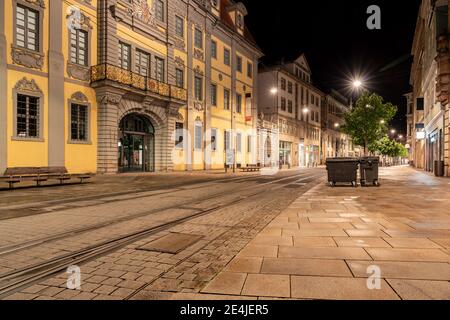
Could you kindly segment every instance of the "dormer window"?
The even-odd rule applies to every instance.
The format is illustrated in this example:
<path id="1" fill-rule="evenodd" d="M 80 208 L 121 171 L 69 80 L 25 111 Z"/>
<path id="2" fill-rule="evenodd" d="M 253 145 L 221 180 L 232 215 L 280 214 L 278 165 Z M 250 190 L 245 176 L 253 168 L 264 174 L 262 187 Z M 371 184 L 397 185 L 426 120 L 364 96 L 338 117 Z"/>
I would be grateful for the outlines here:
<path id="1" fill-rule="evenodd" d="M 243 28 L 243 17 L 241 13 L 237 13 L 237 18 L 236 22 L 237 20 L 236 24 L 238 28 Z"/>
<path id="2" fill-rule="evenodd" d="M 244 26 L 245 28 L 244 18 L 247 14 L 247 10 L 244 5 L 240 2 L 238 2 L 228 7 L 227 9 L 233 21 L 236 28 L 241 35 L 244 33 Z"/>

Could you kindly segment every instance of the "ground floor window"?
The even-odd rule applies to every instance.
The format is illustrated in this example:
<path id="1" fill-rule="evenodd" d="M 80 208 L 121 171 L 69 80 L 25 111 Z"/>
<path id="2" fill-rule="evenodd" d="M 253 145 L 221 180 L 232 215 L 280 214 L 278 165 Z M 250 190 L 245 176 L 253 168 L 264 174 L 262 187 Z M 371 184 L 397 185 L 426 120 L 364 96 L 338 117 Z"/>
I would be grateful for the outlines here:
<path id="1" fill-rule="evenodd" d="M 79 104 L 71 104 L 70 112 L 71 122 L 70 120 L 71 130 L 71 141 L 88 141 L 88 106 Z"/>
<path id="2" fill-rule="evenodd" d="M 18 94 L 17 97 L 17 136 L 23 138 L 39 138 L 39 114 L 40 112 L 39 97 Z"/>
<path id="3" fill-rule="evenodd" d="M 280 165 L 291 165 L 291 157 L 292 143 L 283 141 L 280 141 L 279 152 L 279 157 Z"/>

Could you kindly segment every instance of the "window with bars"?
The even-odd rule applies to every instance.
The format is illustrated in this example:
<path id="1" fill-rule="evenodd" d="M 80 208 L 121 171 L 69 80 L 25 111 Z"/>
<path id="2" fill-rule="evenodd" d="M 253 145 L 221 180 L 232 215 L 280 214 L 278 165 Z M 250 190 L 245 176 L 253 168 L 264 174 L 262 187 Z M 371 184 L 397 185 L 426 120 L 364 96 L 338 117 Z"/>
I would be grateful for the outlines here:
<path id="1" fill-rule="evenodd" d="M 70 32 L 70 39 L 71 47 L 70 58 L 72 63 L 77 64 L 84 66 L 88 66 L 88 33 L 84 30 L 72 28 Z"/>
<path id="2" fill-rule="evenodd" d="M 135 53 L 135 57 L 136 73 L 137 73 L 143 76 L 147 76 L 149 75 L 150 65 L 150 55 L 147 53 L 141 50 L 137 49 Z"/>
<path id="3" fill-rule="evenodd" d="M 18 4 L 16 8 L 16 42 L 15 44 L 19 47 L 27 49 L 38 52 L 40 50 L 39 45 L 39 12 L 31 9 L 25 6 Z"/>
<path id="4" fill-rule="evenodd" d="M 195 76 L 194 83 L 195 99 L 198 101 L 202 101 L 203 99 L 203 79 L 200 77 L 199 76 Z"/>
<path id="5" fill-rule="evenodd" d="M 184 36 L 184 19 L 178 16 L 175 16 L 175 29 L 176 35 L 183 38 Z"/>
<path id="6" fill-rule="evenodd" d="M 195 35 L 194 44 L 196 48 L 203 49 L 203 33 L 200 29 L 196 28 L 195 29 Z"/>
<path id="7" fill-rule="evenodd" d="M 210 90 L 211 98 L 211 105 L 213 106 L 217 106 L 217 85 L 215 84 L 211 84 L 211 92 Z"/>
<path id="8" fill-rule="evenodd" d="M 119 65 L 122 69 L 129 70 L 130 70 L 131 60 L 131 46 L 122 42 L 119 42 L 118 51 L 119 61 Z"/>
<path id="9" fill-rule="evenodd" d="M 87 132 L 88 124 L 88 108 L 86 105 L 76 104 L 71 104 L 71 141 L 87 141 L 88 137 L 88 130 Z"/>
<path id="10" fill-rule="evenodd" d="M 224 89 L 224 109 L 226 110 L 230 110 L 230 91 L 228 89 Z"/>
<path id="11" fill-rule="evenodd" d="M 156 80 L 163 82 L 165 81 L 165 63 L 164 59 L 157 57 L 156 58 Z"/>
<path id="12" fill-rule="evenodd" d="M 40 103 L 39 105 L 40 100 L 39 97 L 17 94 L 17 114 L 16 112 L 17 120 L 17 136 L 23 138 L 39 138 L 39 131 Z"/>
<path id="13" fill-rule="evenodd" d="M 175 74 L 176 86 L 182 88 L 184 88 L 184 70 L 177 68 L 176 67 Z"/>
<path id="14" fill-rule="evenodd" d="M 241 112 L 242 114 L 242 95 L 238 94 L 236 94 L 236 112 L 240 114 Z"/>
<path id="15" fill-rule="evenodd" d="M 156 0 L 156 17 L 159 21 L 164 22 L 165 22 L 165 6 L 164 1 L 160 0 Z"/>

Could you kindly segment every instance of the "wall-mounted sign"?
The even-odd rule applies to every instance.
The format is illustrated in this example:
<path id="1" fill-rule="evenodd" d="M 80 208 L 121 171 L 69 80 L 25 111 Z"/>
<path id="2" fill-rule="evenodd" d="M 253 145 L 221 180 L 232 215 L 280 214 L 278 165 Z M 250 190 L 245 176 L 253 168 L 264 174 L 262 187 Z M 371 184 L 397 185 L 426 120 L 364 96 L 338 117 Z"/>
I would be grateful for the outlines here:
<path id="1" fill-rule="evenodd" d="M 420 132 L 416 132 L 416 140 L 421 140 L 425 139 L 426 134 L 425 133 L 424 131 L 418 131 Z"/>

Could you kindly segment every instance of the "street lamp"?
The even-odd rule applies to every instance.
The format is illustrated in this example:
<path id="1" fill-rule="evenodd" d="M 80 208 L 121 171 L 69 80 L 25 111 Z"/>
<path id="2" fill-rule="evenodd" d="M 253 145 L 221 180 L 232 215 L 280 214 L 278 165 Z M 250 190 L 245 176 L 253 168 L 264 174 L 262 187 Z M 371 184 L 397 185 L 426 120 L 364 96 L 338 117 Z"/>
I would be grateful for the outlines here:
<path id="1" fill-rule="evenodd" d="M 360 80 L 356 80 L 353 82 L 353 86 L 355 89 L 359 89 L 361 87 L 362 83 Z"/>
<path id="2" fill-rule="evenodd" d="M 336 128 L 337 128 L 341 125 L 339 123 L 335 123 L 334 126 Z"/>
<path id="3" fill-rule="evenodd" d="M 385 120 L 381 120 L 380 123 L 381 124 L 385 124 Z"/>
<path id="4" fill-rule="evenodd" d="M 392 135 L 395 135 L 396 131 L 395 129 L 391 129 L 391 131 L 390 131 Z"/>
<path id="5" fill-rule="evenodd" d="M 277 94 L 278 91 L 277 88 L 274 87 L 270 89 L 270 93 L 273 95 Z"/>
<path id="6" fill-rule="evenodd" d="M 305 115 L 306 114 L 309 112 L 309 109 L 305 107 L 305 109 L 304 107 L 302 111 Z"/>

